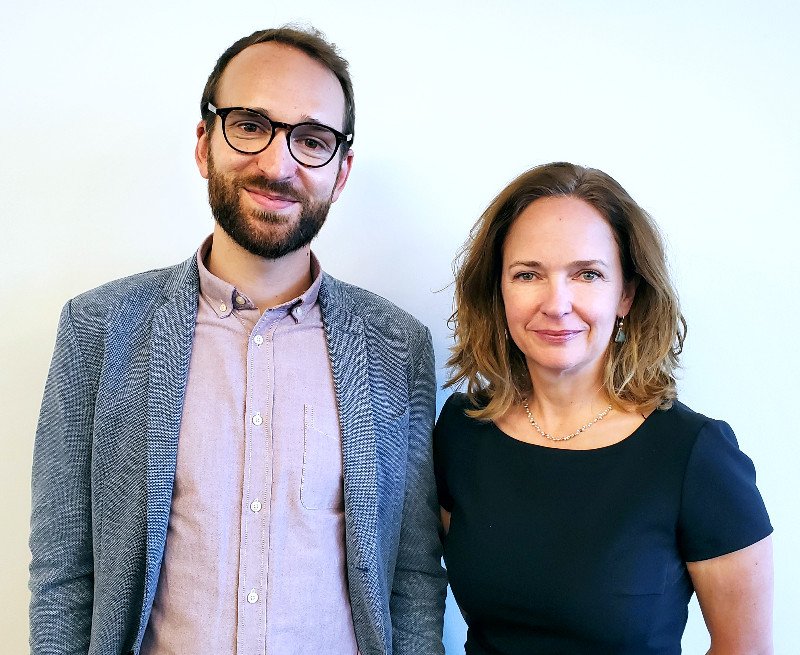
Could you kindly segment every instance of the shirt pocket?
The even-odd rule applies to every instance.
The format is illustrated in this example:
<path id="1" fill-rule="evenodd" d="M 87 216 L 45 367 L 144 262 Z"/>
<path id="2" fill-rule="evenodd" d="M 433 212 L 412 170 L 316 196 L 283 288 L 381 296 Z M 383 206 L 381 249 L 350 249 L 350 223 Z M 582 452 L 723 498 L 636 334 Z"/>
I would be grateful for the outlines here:
<path id="1" fill-rule="evenodd" d="M 318 414 L 312 405 L 304 404 L 304 414 L 303 429 L 304 433 L 303 452 L 303 462 L 300 494 L 302 507 L 309 510 L 343 509 L 343 478 L 342 451 L 339 427 L 335 413 L 327 420 Z"/>

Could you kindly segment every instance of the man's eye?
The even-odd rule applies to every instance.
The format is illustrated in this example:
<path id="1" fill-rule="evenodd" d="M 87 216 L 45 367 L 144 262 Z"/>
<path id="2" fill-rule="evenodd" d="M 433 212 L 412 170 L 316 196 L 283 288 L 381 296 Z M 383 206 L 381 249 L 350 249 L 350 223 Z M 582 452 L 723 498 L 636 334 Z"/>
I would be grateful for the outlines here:
<path id="1" fill-rule="evenodd" d="M 311 150 L 315 150 L 324 147 L 324 144 L 317 140 L 312 138 L 306 138 L 302 140 L 302 146 L 306 149 Z"/>
<path id="2" fill-rule="evenodd" d="M 243 122 L 236 125 L 236 129 L 244 132 L 253 134 L 258 133 L 262 130 L 261 126 L 255 123 L 247 123 Z"/>
<path id="3" fill-rule="evenodd" d="M 309 154 L 326 155 L 332 152 L 335 147 L 335 141 L 331 143 L 322 138 L 312 135 L 296 135 L 293 139 L 293 147 L 304 153 Z"/>

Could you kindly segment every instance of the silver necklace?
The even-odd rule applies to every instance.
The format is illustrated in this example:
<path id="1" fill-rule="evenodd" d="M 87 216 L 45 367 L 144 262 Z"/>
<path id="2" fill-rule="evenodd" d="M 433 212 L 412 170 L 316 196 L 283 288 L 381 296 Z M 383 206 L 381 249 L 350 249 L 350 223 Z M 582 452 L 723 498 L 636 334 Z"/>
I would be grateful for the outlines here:
<path id="1" fill-rule="evenodd" d="M 557 442 L 566 441 L 571 439 L 590 428 L 596 423 L 604 418 L 612 410 L 612 405 L 610 404 L 592 420 L 586 424 L 580 427 L 572 433 L 562 437 L 555 437 L 550 434 L 545 432 L 539 425 L 534 418 L 529 408 L 528 399 L 524 397 L 522 404 L 526 412 L 529 422 L 538 433 L 543 437 L 549 440 Z"/>

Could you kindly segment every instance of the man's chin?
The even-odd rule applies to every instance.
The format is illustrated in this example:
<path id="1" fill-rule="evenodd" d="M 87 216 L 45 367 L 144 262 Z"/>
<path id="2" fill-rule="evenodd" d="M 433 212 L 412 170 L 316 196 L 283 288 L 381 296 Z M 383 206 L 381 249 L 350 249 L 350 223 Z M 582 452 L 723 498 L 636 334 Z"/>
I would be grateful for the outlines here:
<path id="1" fill-rule="evenodd" d="M 287 231 L 289 226 L 299 220 L 293 214 L 272 212 L 254 211 L 247 213 L 249 228 L 254 231 L 265 228 L 265 226 L 270 226 L 269 230 L 281 226 L 286 226 Z"/>
<path id="2" fill-rule="evenodd" d="M 289 248 L 286 243 L 276 239 L 258 239 L 253 237 L 253 235 L 243 235 L 240 233 L 231 238 L 244 250 L 253 255 L 267 259 L 280 259 L 298 248 Z"/>
<path id="3" fill-rule="evenodd" d="M 295 228 L 295 223 L 284 217 L 277 216 L 268 215 L 240 217 L 236 223 L 230 223 L 217 221 L 219 226 L 231 240 L 244 250 L 254 255 L 268 259 L 279 259 L 305 246 L 313 239 L 313 235 L 299 233 Z"/>

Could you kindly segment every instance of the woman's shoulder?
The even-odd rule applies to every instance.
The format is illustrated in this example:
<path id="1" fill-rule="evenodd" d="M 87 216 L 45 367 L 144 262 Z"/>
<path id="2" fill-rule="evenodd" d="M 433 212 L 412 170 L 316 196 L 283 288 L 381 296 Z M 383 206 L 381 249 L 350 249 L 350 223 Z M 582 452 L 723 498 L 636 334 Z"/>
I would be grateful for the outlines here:
<path id="1" fill-rule="evenodd" d="M 467 393 L 461 392 L 453 392 L 447 399 L 444 404 L 443 411 L 465 411 L 469 409 L 474 409 L 479 406 L 470 399 Z"/>
<path id="2" fill-rule="evenodd" d="M 676 400 L 668 410 L 656 410 L 652 424 L 656 434 L 660 437 L 665 448 L 677 447 L 693 459 L 704 459 L 703 453 L 715 458 L 723 451 L 739 451 L 738 440 L 731 426 L 725 421 L 709 417 L 692 409 L 683 403 Z"/>
<path id="3" fill-rule="evenodd" d="M 482 422 L 467 416 L 466 411 L 477 408 L 470 400 L 467 394 L 455 392 L 445 401 L 433 431 L 433 446 L 434 464 L 440 489 L 440 504 L 448 510 L 452 504 L 447 491 L 443 492 L 444 480 L 455 471 L 462 471 L 474 465 L 475 445 L 484 433 Z"/>
<path id="4" fill-rule="evenodd" d="M 478 399 L 473 400 L 467 393 L 461 392 L 454 392 L 448 397 L 443 406 L 439 417 L 439 421 L 446 420 L 450 421 L 457 420 L 463 420 L 469 422 L 475 422 L 476 420 L 468 416 L 467 412 L 471 410 L 479 409 L 483 406 Z"/>
<path id="5" fill-rule="evenodd" d="M 654 411 L 657 426 L 662 429 L 667 430 L 674 436 L 682 435 L 693 440 L 706 428 L 714 428 L 720 426 L 728 426 L 724 422 L 714 419 L 694 410 L 682 402 L 675 400 L 669 409 L 664 410 L 658 409 Z"/>
<path id="6" fill-rule="evenodd" d="M 487 424 L 487 422 L 472 418 L 467 414 L 468 410 L 480 409 L 478 402 L 471 400 L 467 393 L 455 392 L 446 400 L 437 420 L 433 439 L 447 439 L 457 435 L 462 439 L 464 434 L 473 434 Z"/>

